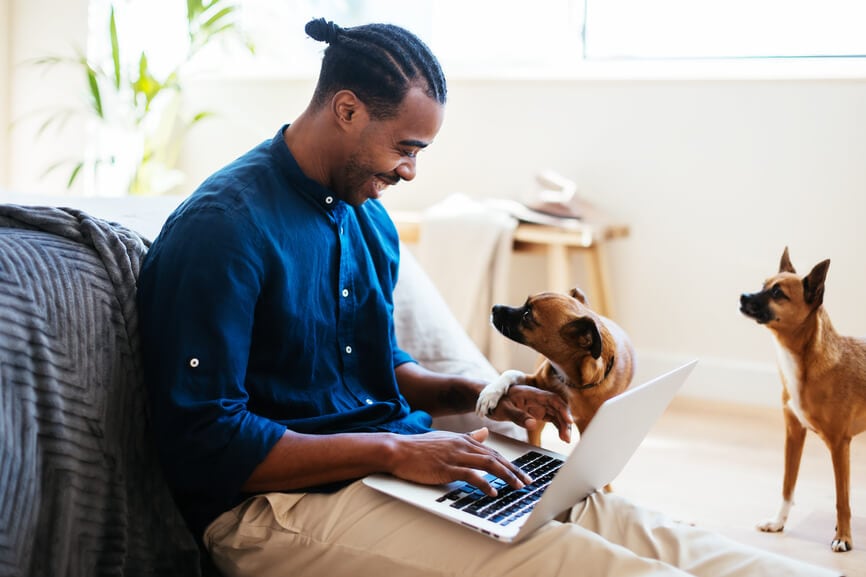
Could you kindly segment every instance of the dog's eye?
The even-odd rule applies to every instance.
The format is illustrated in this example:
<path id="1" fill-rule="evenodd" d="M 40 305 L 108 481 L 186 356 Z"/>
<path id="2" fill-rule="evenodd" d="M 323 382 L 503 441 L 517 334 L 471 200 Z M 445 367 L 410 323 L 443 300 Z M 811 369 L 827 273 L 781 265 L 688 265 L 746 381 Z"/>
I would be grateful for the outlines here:
<path id="1" fill-rule="evenodd" d="M 787 299 L 787 296 L 778 285 L 774 285 L 770 291 L 770 295 L 774 300 L 778 300 Z"/>
<path id="2" fill-rule="evenodd" d="M 521 318 L 521 321 L 526 324 L 527 324 L 531 323 L 532 319 L 531 310 L 527 309 L 528 310 L 525 310 Z"/>

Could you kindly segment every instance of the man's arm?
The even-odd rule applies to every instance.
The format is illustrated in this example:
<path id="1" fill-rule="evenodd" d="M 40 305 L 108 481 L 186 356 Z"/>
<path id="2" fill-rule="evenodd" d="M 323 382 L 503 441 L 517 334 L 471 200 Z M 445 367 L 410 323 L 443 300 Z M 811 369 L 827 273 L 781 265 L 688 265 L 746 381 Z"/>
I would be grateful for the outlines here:
<path id="1" fill-rule="evenodd" d="M 409 480 L 426 484 L 441 484 L 458 480 L 467 481 L 492 496 L 497 492 L 484 477 L 484 472 L 491 473 L 518 489 L 531 480 L 525 474 L 499 454 L 482 443 L 489 435 L 485 428 L 469 434 L 459 434 L 439 431 L 416 435 L 401 435 L 389 433 L 352 433 L 325 435 L 313 435 L 301 434 L 288 430 L 256 468 L 243 486 L 245 492 L 300 489 L 317 485 L 359 478 L 371 473 L 384 472 Z"/>
<path id="2" fill-rule="evenodd" d="M 244 484 L 243 491 L 288 490 L 359 478 L 371 473 L 384 472 L 419 483 L 440 484 L 458 480 L 469 482 L 489 494 L 496 493 L 483 474 L 491 473 L 518 488 L 530 480 L 505 458 L 482 443 L 488 436 L 487 428 L 467 434 L 439 431 L 418 435 L 400 435 L 388 433 L 350 433 L 326 435 L 306 435 L 287 430 Z M 414 363 L 404 363 L 395 370 L 399 386 L 412 407 L 440 415 L 469 412 L 473 410 L 479 393 L 486 383 L 478 379 L 432 372 Z M 558 395 L 532 387 L 514 385 L 501 401 L 492 417 L 498 420 L 509 420 L 528 428 L 540 426 L 546 421 L 555 422 L 564 440 L 568 440 L 573 419 L 565 401 Z"/>
<path id="3" fill-rule="evenodd" d="M 415 363 L 404 363 L 396 368 L 395 372 L 400 390 L 412 408 L 425 411 L 434 416 L 472 412 L 475 408 L 478 397 L 486 382 L 481 380 L 457 375 L 449 375 L 430 371 Z M 513 422 L 529 430 L 544 426 L 545 421 L 555 423 L 562 441 L 569 442 L 573 420 L 567 401 L 555 393 L 524 385 L 513 385 L 501 400 L 490 417 L 496 420 Z"/>
<path id="4" fill-rule="evenodd" d="M 473 411 L 478 397 L 486 382 L 480 379 L 433 372 L 414 362 L 400 364 L 395 370 L 396 377 L 400 391 L 413 409 L 422 410 L 433 416 L 440 416 L 465 413 Z"/>

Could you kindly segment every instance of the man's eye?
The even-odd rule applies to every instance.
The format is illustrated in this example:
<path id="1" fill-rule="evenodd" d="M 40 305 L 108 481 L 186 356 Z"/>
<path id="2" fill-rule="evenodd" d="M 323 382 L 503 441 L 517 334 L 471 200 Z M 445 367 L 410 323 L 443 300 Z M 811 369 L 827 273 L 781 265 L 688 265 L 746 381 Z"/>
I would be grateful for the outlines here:
<path id="1" fill-rule="evenodd" d="M 403 152 L 404 156 L 411 158 L 416 158 L 417 156 L 417 151 L 413 150 L 406 150 Z"/>

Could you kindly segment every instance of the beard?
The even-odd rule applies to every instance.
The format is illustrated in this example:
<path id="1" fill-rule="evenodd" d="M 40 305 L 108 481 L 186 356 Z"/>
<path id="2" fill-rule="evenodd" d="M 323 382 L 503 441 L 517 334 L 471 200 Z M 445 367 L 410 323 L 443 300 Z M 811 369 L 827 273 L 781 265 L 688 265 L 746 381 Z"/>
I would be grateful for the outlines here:
<path id="1" fill-rule="evenodd" d="M 336 190 L 341 199 L 353 206 L 359 206 L 371 198 L 378 198 L 386 185 L 396 184 L 401 179 L 396 174 L 387 176 L 382 173 L 378 173 L 374 168 L 362 160 L 356 152 L 347 160 L 342 177 L 342 190 Z"/>

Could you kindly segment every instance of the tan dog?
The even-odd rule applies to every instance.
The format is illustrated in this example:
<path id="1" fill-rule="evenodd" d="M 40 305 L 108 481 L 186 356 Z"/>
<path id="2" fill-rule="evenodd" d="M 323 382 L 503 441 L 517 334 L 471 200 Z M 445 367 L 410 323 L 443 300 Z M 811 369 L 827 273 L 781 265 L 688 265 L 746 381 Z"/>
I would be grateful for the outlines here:
<path id="1" fill-rule="evenodd" d="M 740 295 L 740 309 L 743 314 L 766 326 L 773 334 L 777 351 L 777 359 L 783 387 L 782 397 L 786 430 L 784 475 L 782 491 L 783 502 L 776 518 L 758 525 L 758 530 L 770 532 L 782 531 L 790 511 L 807 429 L 817 433 L 830 450 L 835 475 L 837 523 L 832 545 L 833 551 L 842 552 L 852 550 L 849 495 L 850 461 L 850 442 L 853 437 L 866 429 L 866 340 L 842 336 L 835 331 L 828 315 L 822 305 L 829 259 L 818 263 L 805 278 L 797 275 L 785 247 L 778 274 L 765 281 L 761 292 Z"/>
<path id="2" fill-rule="evenodd" d="M 540 293 L 529 297 L 522 307 L 494 306 L 492 310 L 492 322 L 496 329 L 505 336 L 535 350 L 545 358 L 538 370 L 532 376 L 513 370 L 503 372 L 498 379 L 483 389 L 475 411 L 480 415 L 488 415 L 513 384 L 525 384 L 560 394 L 568 402 L 578 430 L 582 432 L 602 403 L 607 399 L 626 390 L 631 382 L 634 370 L 634 352 L 630 341 L 625 332 L 612 321 L 599 315 L 590 309 L 583 293 L 575 287 L 569 295 L 550 292 Z M 529 433 L 529 442 L 539 447 L 541 440 L 541 428 Z"/>

